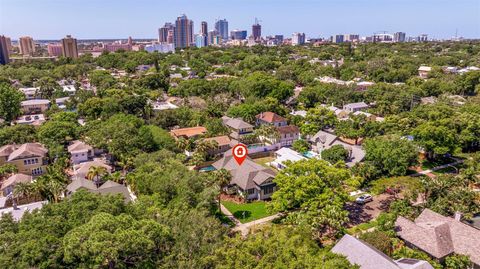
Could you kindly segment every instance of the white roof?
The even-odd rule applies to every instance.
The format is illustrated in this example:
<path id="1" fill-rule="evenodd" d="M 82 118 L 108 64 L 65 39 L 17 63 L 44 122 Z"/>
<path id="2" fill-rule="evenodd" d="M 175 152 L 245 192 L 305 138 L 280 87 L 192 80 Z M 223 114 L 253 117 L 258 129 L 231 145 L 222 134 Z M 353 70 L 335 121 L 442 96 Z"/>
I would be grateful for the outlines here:
<path id="1" fill-rule="evenodd" d="M 18 221 L 23 217 L 24 213 L 28 211 L 31 212 L 35 209 L 40 209 L 44 206 L 43 205 L 47 204 L 47 201 L 42 201 L 33 203 L 29 204 L 23 205 L 18 206 L 18 209 L 14 210 L 13 207 L 6 208 L 0 210 L 0 217 L 4 214 L 6 214 L 11 213 L 14 220 Z"/>
<path id="2" fill-rule="evenodd" d="M 30 100 L 22 101 L 21 104 L 22 106 L 35 105 L 45 105 L 50 104 L 50 101 L 46 99 L 33 99 L 35 100 Z"/>
<path id="3" fill-rule="evenodd" d="M 28 115 L 20 116 L 15 122 L 18 124 L 32 124 L 34 123 L 39 125 L 46 121 L 45 116 L 42 114 L 35 114 L 33 115 Z"/>
<path id="4" fill-rule="evenodd" d="M 283 163 L 287 161 L 291 161 L 293 162 L 308 159 L 296 151 L 289 148 L 287 148 L 283 147 L 275 152 L 275 153 L 277 156 L 275 162 L 279 163 Z"/>
<path id="5" fill-rule="evenodd" d="M 64 85 L 66 86 L 62 86 L 64 92 L 76 92 L 76 89 L 74 85 Z"/>
<path id="6" fill-rule="evenodd" d="M 289 114 L 297 116 L 306 117 L 307 111 L 303 110 L 296 110 L 298 111 L 293 111 Z"/>
<path id="7" fill-rule="evenodd" d="M 152 105 L 154 110 L 161 110 L 176 109 L 179 107 L 169 102 L 153 102 Z"/>
<path id="8" fill-rule="evenodd" d="M 426 72 L 431 71 L 432 68 L 428 66 L 420 66 L 418 69 L 418 71 L 428 71 Z"/>

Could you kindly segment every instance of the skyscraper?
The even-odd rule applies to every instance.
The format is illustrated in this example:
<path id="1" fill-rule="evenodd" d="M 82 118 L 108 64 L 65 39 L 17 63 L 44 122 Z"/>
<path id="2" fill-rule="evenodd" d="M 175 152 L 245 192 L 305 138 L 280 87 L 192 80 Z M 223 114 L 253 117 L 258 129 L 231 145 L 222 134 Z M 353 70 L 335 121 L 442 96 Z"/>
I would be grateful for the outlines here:
<path id="1" fill-rule="evenodd" d="M 228 33 L 229 35 L 228 28 L 228 21 L 225 19 L 221 20 L 219 20 L 215 22 L 215 29 L 222 39 L 223 40 L 228 40 Z"/>
<path id="2" fill-rule="evenodd" d="M 169 42 L 168 38 L 170 34 L 173 37 L 173 34 L 175 27 L 172 23 L 165 23 L 165 24 L 163 27 L 159 28 L 159 36 L 158 41 L 161 43 L 173 43 L 173 38 Z"/>
<path id="3" fill-rule="evenodd" d="M 406 33 L 402 32 L 397 32 L 395 33 L 394 34 L 394 42 L 405 42 L 406 38 Z"/>
<path id="4" fill-rule="evenodd" d="M 61 40 L 62 46 L 62 53 L 64 57 L 69 58 L 78 58 L 77 40 L 76 39 L 71 37 L 71 35 L 67 35 L 66 37 Z"/>
<path id="5" fill-rule="evenodd" d="M 292 45 L 301 45 L 305 44 L 305 33 L 293 33 L 292 38 Z"/>
<path id="6" fill-rule="evenodd" d="M 252 35 L 254 40 L 257 40 L 261 38 L 261 26 L 257 18 L 255 18 L 255 24 L 252 25 Z"/>
<path id="7" fill-rule="evenodd" d="M 344 36 L 343 34 L 339 34 L 335 36 L 332 41 L 335 43 L 343 43 L 344 41 Z"/>
<path id="8" fill-rule="evenodd" d="M 203 42 L 203 46 L 208 46 L 208 25 L 206 21 L 202 21 L 201 23 L 200 36 L 202 36 L 204 40 Z M 198 41 L 196 40 L 197 48 L 198 46 Z"/>
<path id="9" fill-rule="evenodd" d="M 35 51 L 35 47 L 34 43 L 33 38 L 32 38 L 28 36 L 24 36 L 19 38 L 20 53 L 24 55 L 32 55 Z"/>
<path id="10" fill-rule="evenodd" d="M 238 29 L 231 31 L 230 35 L 233 40 L 243 40 L 247 38 L 247 31 L 245 30 L 236 30 Z"/>
<path id="11" fill-rule="evenodd" d="M 0 37 L 0 64 L 4 65 L 5 64 L 9 63 L 9 54 L 7 42 L 7 37 L 6 37 L 2 35 Z"/>
<path id="12" fill-rule="evenodd" d="M 183 16 L 178 17 L 175 23 L 174 40 L 175 48 L 183 48 L 190 47 L 194 42 L 193 25 L 193 21 L 189 20 L 186 15 L 181 15 Z"/>
<path id="13" fill-rule="evenodd" d="M 62 46 L 61 44 L 57 44 L 51 43 L 47 45 L 47 48 L 49 56 L 52 56 L 57 57 L 62 56 Z"/>

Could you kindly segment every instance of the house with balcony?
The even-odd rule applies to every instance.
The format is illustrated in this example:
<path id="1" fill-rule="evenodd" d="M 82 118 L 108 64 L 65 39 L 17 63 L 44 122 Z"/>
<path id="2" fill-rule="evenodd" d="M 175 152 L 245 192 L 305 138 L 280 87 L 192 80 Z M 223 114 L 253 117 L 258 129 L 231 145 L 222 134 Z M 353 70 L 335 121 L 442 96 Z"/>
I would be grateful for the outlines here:
<path id="1" fill-rule="evenodd" d="M 41 175 L 46 172 L 46 168 L 48 161 L 47 155 L 48 151 L 42 144 L 38 143 L 24 143 L 26 144 L 18 145 L 13 144 L 2 146 L 0 149 L 0 166 L 8 163 L 13 165 L 17 167 L 17 172 L 23 174 L 33 176 L 33 177 Z"/>
<path id="2" fill-rule="evenodd" d="M 46 99 L 35 99 L 31 100 L 21 101 L 21 109 L 24 115 L 25 114 L 30 114 L 28 115 L 35 114 L 42 114 L 49 109 L 50 105 L 50 101 Z"/>
<path id="3" fill-rule="evenodd" d="M 237 140 L 241 140 L 244 136 L 248 135 L 253 134 L 254 128 L 254 126 L 244 121 L 240 118 L 231 118 L 227 116 L 223 116 L 222 119 L 223 124 L 228 127 L 231 132 L 229 136 L 233 139 Z"/>

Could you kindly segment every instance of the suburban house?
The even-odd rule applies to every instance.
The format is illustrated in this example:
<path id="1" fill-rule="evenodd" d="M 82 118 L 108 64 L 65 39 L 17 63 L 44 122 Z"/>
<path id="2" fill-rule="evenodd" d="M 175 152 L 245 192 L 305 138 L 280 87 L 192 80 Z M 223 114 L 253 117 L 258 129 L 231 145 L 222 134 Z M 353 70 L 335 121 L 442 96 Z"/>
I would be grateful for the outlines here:
<path id="1" fill-rule="evenodd" d="M 344 119 L 348 118 L 348 116 L 350 112 L 336 107 L 332 105 L 331 106 L 327 106 L 322 104 L 321 106 L 322 106 L 335 113 L 336 117 L 339 119 Z"/>
<path id="2" fill-rule="evenodd" d="M 42 174 L 46 171 L 46 167 L 48 162 L 47 156 L 48 150 L 42 145 L 38 143 L 25 143 L 27 144 L 17 145 L 13 144 L 2 146 L 0 149 L 0 166 L 7 163 L 15 165 L 17 168 L 18 173 L 20 173 L 33 176 L 37 176 Z"/>
<path id="3" fill-rule="evenodd" d="M 351 145 L 343 141 L 337 136 L 331 133 L 322 130 L 318 132 L 308 140 L 312 145 L 312 150 L 317 153 L 321 154 L 322 150 L 328 149 L 335 145 L 340 145 L 344 147 L 349 153 L 349 158 L 345 164 L 350 167 L 359 162 L 362 161 L 365 156 L 365 153 L 361 146 L 355 145 Z"/>
<path id="4" fill-rule="evenodd" d="M 106 164 L 104 160 L 100 159 L 96 159 L 87 162 L 83 162 L 73 166 L 73 170 L 72 180 L 79 179 L 86 179 L 88 174 L 91 167 L 103 167 L 106 169 L 107 173 L 111 173 L 112 171 L 112 167 Z"/>
<path id="5" fill-rule="evenodd" d="M 215 149 L 209 150 L 208 154 L 212 156 L 213 156 L 224 153 L 225 152 L 229 150 L 232 146 L 232 141 L 229 137 L 225 135 L 226 136 L 220 136 L 208 138 L 203 139 L 206 141 L 214 141 L 217 143 L 217 147 Z"/>
<path id="6" fill-rule="evenodd" d="M 343 106 L 343 110 L 348 111 L 346 112 L 353 113 L 359 111 L 365 110 L 369 108 L 369 104 L 368 106 L 365 102 L 358 102 L 356 103 L 350 103 Z"/>
<path id="7" fill-rule="evenodd" d="M 185 128 L 171 130 L 170 133 L 175 139 L 178 139 L 182 137 L 186 139 L 193 138 L 191 137 L 196 137 L 204 135 L 207 131 L 205 127 L 199 126 L 195 127 Z"/>
<path id="8" fill-rule="evenodd" d="M 50 108 L 50 101 L 46 99 L 35 99 L 31 100 L 21 101 L 21 109 L 24 114 L 41 114 Z"/>
<path id="9" fill-rule="evenodd" d="M 71 96 L 76 94 L 76 89 L 74 85 L 63 85 L 62 88 L 63 92 Z"/>
<path id="10" fill-rule="evenodd" d="M 67 106 L 66 108 L 66 104 L 70 99 L 70 97 L 60 97 L 62 98 L 57 98 L 55 99 L 55 103 L 60 109 L 65 110 L 66 110 Z"/>
<path id="11" fill-rule="evenodd" d="M 28 100 L 36 99 L 38 95 L 39 88 L 37 87 L 31 87 L 29 88 L 19 88 L 19 92 L 20 91 L 25 95 L 25 99 Z"/>
<path id="12" fill-rule="evenodd" d="M 16 124 L 23 124 L 28 125 L 39 126 L 43 124 L 46 120 L 45 116 L 42 114 L 35 114 L 31 115 L 24 115 L 17 118 L 14 122 Z"/>
<path id="13" fill-rule="evenodd" d="M 156 102 L 151 102 L 152 107 L 154 111 L 160 111 L 165 110 L 176 109 L 179 107 L 169 102 L 165 102 L 155 101 Z"/>
<path id="14" fill-rule="evenodd" d="M 277 127 L 277 131 L 278 131 L 280 135 L 279 139 L 277 139 L 276 143 L 281 144 L 279 145 L 283 147 L 286 146 L 290 146 L 292 145 L 294 141 L 298 140 L 300 137 L 300 131 L 298 127 L 293 125 L 289 125 L 285 126 Z"/>
<path id="15" fill-rule="evenodd" d="M 7 179 L 3 182 L 2 182 L 0 190 L 2 191 L 4 197 L 8 196 L 11 192 L 12 193 L 16 185 L 20 183 L 28 183 L 32 181 L 32 176 L 28 175 L 22 174 L 17 173 L 12 175 Z"/>
<path id="16" fill-rule="evenodd" d="M 418 74 L 421 78 L 425 79 L 428 78 L 429 73 L 432 71 L 432 68 L 428 66 L 420 66 L 418 69 Z"/>
<path id="17" fill-rule="evenodd" d="M 74 164 L 78 164 L 82 162 L 85 162 L 89 160 L 94 157 L 94 151 L 92 147 L 82 141 L 76 140 L 70 145 L 69 145 L 67 149 L 70 154 L 71 158 L 70 159 L 73 165 Z"/>
<path id="18" fill-rule="evenodd" d="M 229 136 L 233 139 L 239 140 L 245 136 L 246 135 L 252 134 L 254 129 L 254 126 L 244 121 L 240 118 L 231 118 L 227 116 L 223 116 L 222 119 L 223 124 L 229 128 L 231 132 Z"/>
<path id="19" fill-rule="evenodd" d="M 287 124 L 287 119 L 284 118 L 275 113 L 271 112 L 263 112 L 257 115 L 256 116 L 256 124 L 257 126 L 264 125 L 272 125 L 276 127 L 286 126 Z"/>
<path id="20" fill-rule="evenodd" d="M 473 268 L 480 268 L 480 230 L 461 222 L 461 217 L 458 213 L 455 218 L 445 217 L 429 209 L 425 209 L 413 222 L 403 217 L 399 216 L 395 223 L 395 228 L 397 235 L 410 247 L 422 250 L 428 254 L 433 258 L 441 262 L 448 256 L 454 254 L 460 254 L 469 256 L 474 265 Z"/>
<path id="21" fill-rule="evenodd" d="M 293 149 L 283 147 L 278 150 L 274 153 L 275 157 L 274 161 L 270 163 L 270 165 L 278 169 L 283 169 L 287 167 L 287 163 L 290 162 L 294 162 L 308 159 L 296 151 L 292 150 Z"/>
<path id="22" fill-rule="evenodd" d="M 218 170 L 225 169 L 231 173 L 232 178 L 230 182 L 230 187 L 236 188 L 237 192 L 248 200 L 264 200 L 270 198 L 276 188 L 276 184 L 272 181 L 276 174 L 273 170 L 256 163 L 248 157 L 245 159 L 241 166 L 237 162 L 234 158 L 231 151 L 226 151 L 222 159 L 221 159 L 212 164 L 213 167 Z"/>
<path id="23" fill-rule="evenodd" d="M 350 235 L 347 234 L 343 236 L 331 250 L 334 253 L 345 256 L 350 263 L 354 265 L 358 265 L 362 269 L 434 269 L 427 261 L 407 258 L 403 258 L 396 260 L 394 260 L 379 250 L 367 243 Z"/>
<path id="24" fill-rule="evenodd" d="M 89 192 L 102 195 L 115 195 L 119 194 L 123 196 L 125 202 L 129 202 L 135 200 L 135 198 L 130 192 L 127 187 L 123 185 L 109 180 L 104 183 L 98 187 L 96 186 L 94 182 L 83 178 L 75 179 L 67 186 L 66 196 L 69 196 L 81 189 L 83 189 Z"/>
<path id="25" fill-rule="evenodd" d="M 357 111 L 353 113 L 353 115 L 358 116 L 362 115 L 365 116 L 368 121 L 376 121 L 380 122 L 384 121 L 384 118 L 376 116 L 376 115 L 367 112 L 361 111 Z"/>

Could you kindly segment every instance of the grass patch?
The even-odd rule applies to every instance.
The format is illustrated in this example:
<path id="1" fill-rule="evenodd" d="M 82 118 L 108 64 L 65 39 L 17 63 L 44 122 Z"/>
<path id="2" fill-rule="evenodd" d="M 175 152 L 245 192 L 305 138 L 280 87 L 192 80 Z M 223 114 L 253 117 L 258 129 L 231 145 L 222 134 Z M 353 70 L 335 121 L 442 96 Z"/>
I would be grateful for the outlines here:
<path id="1" fill-rule="evenodd" d="M 238 204 L 233 202 L 227 201 L 222 201 L 222 203 L 240 222 L 245 223 L 249 222 L 266 217 L 273 214 L 268 213 L 266 208 L 267 202 L 258 201 L 249 203 Z"/>
<path id="2" fill-rule="evenodd" d="M 426 170 L 431 169 L 438 166 L 454 162 L 456 160 L 454 160 L 450 158 L 438 158 L 438 159 L 430 161 L 425 159 L 422 163 L 421 166 L 422 170 Z"/>
<path id="3" fill-rule="evenodd" d="M 377 222 L 374 220 L 371 221 L 366 223 L 362 223 L 360 224 L 347 229 L 346 232 L 351 235 L 355 235 L 362 232 L 374 227 L 377 225 Z"/>
<path id="4" fill-rule="evenodd" d="M 272 168 L 268 163 L 273 161 L 276 159 L 273 157 L 262 157 L 264 158 L 259 158 L 252 160 L 255 162 L 263 166 L 268 168 Z"/>

